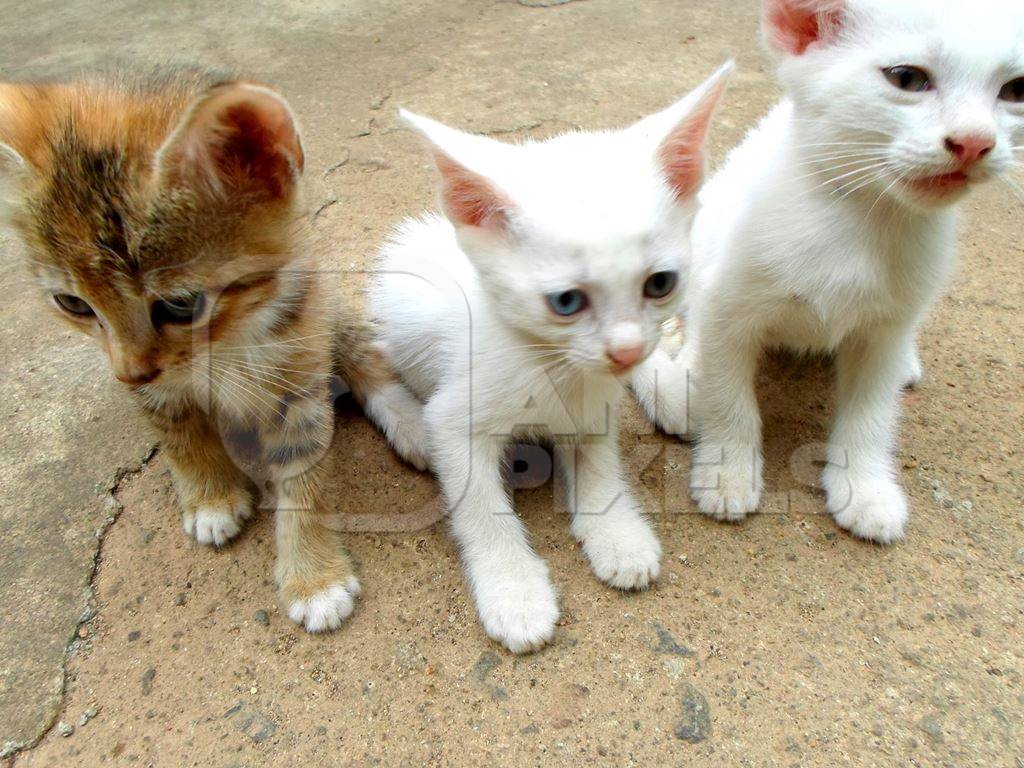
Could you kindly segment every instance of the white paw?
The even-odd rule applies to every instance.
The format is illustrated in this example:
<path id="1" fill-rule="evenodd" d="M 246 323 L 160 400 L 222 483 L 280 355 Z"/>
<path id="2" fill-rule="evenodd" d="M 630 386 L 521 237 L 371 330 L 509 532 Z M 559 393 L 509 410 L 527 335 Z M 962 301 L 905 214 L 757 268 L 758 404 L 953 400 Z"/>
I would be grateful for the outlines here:
<path id="1" fill-rule="evenodd" d="M 227 505 L 217 506 L 201 506 L 193 513 L 187 512 L 183 514 L 182 523 L 185 533 L 193 538 L 200 544 L 221 547 L 239 534 L 245 521 L 251 516 L 252 512 L 248 500 L 239 502 L 232 507 Z"/>
<path id="2" fill-rule="evenodd" d="M 287 608 L 289 618 L 296 623 L 302 625 L 309 632 L 323 632 L 337 629 L 354 612 L 355 600 L 361 589 L 359 582 L 355 577 L 350 577 L 343 583 L 335 583 L 309 598 L 292 602 Z"/>
<path id="3" fill-rule="evenodd" d="M 661 545 L 647 521 L 639 517 L 621 521 L 589 536 L 583 543 L 583 549 L 597 578 L 613 587 L 623 590 L 643 590 L 656 580 L 660 572 Z"/>
<path id="4" fill-rule="evenodd" d="M 548 577 L 546 567 L 541 562 L 539 572 L 514 578 L 510 575 L 501 575 L 477 581 L 474 589 L 478 612 L 487 635 L 504 646 L 513 653 L 520 654 L 538 650 L 553 640 L 559 612 L 555 591 Z"/>
<path id="5" fill-rule="evenodd" d="M 716 450 L 709 446 L 700 446 L 695 456 L 690 486 L 692 495 L 702 513 L 716 519 L 735 522 L 743 520 L 747 514 L 755 512 L 759 504 L 763 484 L 760 454 L 753 447 L 731 451 Z"/>
<path id="6" fill-rule="evenodd" d="M 906 524 L 909 516 L 906 499 L 898 484 L 888 477 L 850 480 L 849 473 L 841 469 L 828 468 L 823 474 L 822 482 L 826 492 L 828 510 L 838 525 L 859 538 L 882 544 L 891 544 L 904 538 Z"/>

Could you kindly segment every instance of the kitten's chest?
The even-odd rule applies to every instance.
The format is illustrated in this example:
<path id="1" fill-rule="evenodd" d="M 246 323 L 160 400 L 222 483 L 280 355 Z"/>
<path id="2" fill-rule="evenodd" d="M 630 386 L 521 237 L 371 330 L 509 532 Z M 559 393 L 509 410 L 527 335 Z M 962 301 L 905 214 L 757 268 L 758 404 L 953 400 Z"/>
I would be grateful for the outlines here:
<path id="1" fill-rule="evenodd" d="M 532 439 L 564 438 L 573 439 L 583 436 L 606 434 L 615 427 L 619 403 L 624 393 L 623 385 L 612 376 L 599 375 L 567 374 L 556 369 L 523 369 L 506 378 L 481 383 L 473 410 L 476 429 L 485 431 L 493 436 Z"/>
<path id="2" fill-rule="evenodd" d="M 798 268 L 788 270 L 785 292 L 770 327 L 769 343 L 802 351 L 831 351 L 850 335 L 882 325 L 906 323 L 917 317 L 938 289 L 946 272 L 944 246 L 930 249 L 920 240 L 877 242 L 866 236 L 857 241 L 851 237 L 848 245 L 830 253 L 817 249 L 809 251 Z"/>

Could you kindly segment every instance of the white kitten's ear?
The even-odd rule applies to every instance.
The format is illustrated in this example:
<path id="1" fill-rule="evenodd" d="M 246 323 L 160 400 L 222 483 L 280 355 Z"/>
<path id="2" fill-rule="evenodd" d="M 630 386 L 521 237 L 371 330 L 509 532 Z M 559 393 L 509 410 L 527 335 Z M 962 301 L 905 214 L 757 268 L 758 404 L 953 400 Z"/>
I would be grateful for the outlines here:
<path id="1" fill-rule="evenodd" d="M 636 126 L 639 130 L 657 130 L 660 141 L 657 151 L 657 159 L 669 183 L 680 200 L 688 199 L 697 193 L 705 178 L 707 166 L 705 145 L 711 123 L 725 91 L 729 77 L 734 69 L 733 61 L 729 61 L 697 88 L 676 104 L 661 112 L 646 119 Z"/>
<path id="2" fill-rule="evenodd" d="M 444 212 L 454 225 L 479 228 L 492 231 L 507 231 L 511 215 L 515 209 L 514 204 L 494 183 L 483 175 L 472 170 L 455 158 L 469 150 L 478 150 L 486 144 L 493 143 L 486 139 L 457 131 L 431 119 L 400 109 L 400 116 L 410 126 L 430 142 L 441 178 L 441 198 Z"/>
<path id="3" fill-rule="evenodd" d="M 223 199 L 236 194 L 252 194 L 273 200 L 288 198 L 295 190 L 304 165 L 304 155 L 295 117 L 284 98 L 267 87 L 246 83 L 232 83 L 215 87 L 194 103 L 159 151 L 156 158 L 158 179 L 162 184 L 195 186 Z"/>
<path id="4" fill-rule="evenodd" d="M 785 54 L 797 56 L 804 54 L 812 46 L 829 44 L 836 39 L 842 24 L 846 4 L 845 0 L 764 0 L 763 29 L 766 40 L 770 47 Z"/>

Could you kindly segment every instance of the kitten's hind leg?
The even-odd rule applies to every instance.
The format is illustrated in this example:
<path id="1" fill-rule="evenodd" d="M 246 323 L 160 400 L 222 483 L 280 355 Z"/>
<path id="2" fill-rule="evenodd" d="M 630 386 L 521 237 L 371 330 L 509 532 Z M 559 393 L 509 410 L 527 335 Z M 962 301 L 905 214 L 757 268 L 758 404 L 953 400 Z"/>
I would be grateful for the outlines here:
<path id="1" fill-rule="evenodd" d="M 397 378 L 386 355 L 377 346 L 372 345 L 361 354 L 358 360 L 348 360 L 343 367 L 343 375 L 355 398 L 362 406 L 366 414 L 377 426 L 400 457 L 420 470 L 426 470 L 429 465 L 426 435 L 423 423 L 423 405 Z"/>
<path id="2" fill-rule="evenodd" d="M 555 447 L 556 455 L 566 486 L 566 498 L 572 518 L 571 530 L 580 542 L 595 574 L 600 580 L 618 589 L 629 590 L 646 589 L 660 574 L 661 547 L 653 528 L 636 503 L 623 479 L 615 433 L 591 438 L 584 443 L 570 445 L 560 444 Z"/>
<path id="3" fill-rule="evenodd" d="M 632 373 L 631 385 L 638 403 L 649 419 L 655 426 L 667 434 L 686 439 L 690 437 L 692 430 L 690 399 L 691 401 L 690 371 L 688 351 L 685 347 L 675 360 L 662 350 L 658 349 Z"/>
<path id="4" fill-rule="evenodd" d="M 185 532 L 199 543 L 221 547 L 237 536 L 253 511 L 252 484 L 226 452 L 220 437 L 205 414 L 197 410 L 190 409 L 182 411 L 146 411 L 149 418 L 160 434 L 162 448 L 170 460 L 174 482 L 182 508 L 182 525 Z"/>

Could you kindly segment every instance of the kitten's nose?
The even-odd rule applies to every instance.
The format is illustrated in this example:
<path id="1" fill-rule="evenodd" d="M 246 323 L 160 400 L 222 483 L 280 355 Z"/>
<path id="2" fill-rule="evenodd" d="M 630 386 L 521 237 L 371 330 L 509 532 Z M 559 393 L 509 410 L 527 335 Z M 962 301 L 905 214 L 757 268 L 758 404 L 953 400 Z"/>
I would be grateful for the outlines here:
<path id="1" fill-rule="evenodd" d="M 130 386 L 140 386 L 148 383 L 156 379 L 161 372 L 160 369 L 154 367 L 136 368 L 128 367 L 115 370 L 115 377 L 121 382 Z"/>
<path id="2" fill-rule="evenodd" d="M 951 137 L 947 137 L 945 143 L 946 149 L 966 166 L 974 164 L 991 152 L 996 143 L 994 137 L 988 135 L 979 134 Z"/>
<path id="3" fill-rule="evenodd" d="M 625 371 L 634 366 L 643 359 L 644 351 L 644 346 L 641 344 L 632 346 L 612 349 L 607 349 L 606 354 L 615 369 L 619 372 Z"/>

